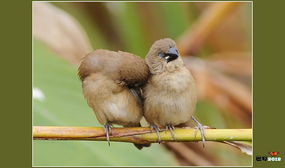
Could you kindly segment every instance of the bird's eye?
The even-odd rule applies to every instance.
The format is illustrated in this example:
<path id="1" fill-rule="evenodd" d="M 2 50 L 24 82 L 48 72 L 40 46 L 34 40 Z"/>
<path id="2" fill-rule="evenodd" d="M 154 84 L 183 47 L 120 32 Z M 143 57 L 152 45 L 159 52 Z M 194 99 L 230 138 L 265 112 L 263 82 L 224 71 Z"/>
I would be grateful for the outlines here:
<path id="1" fill-rule="evenodd" d="M 159 57 L 164 58 L 165 56 L 166 55 L 162 52 L 161 51 L 158 55 Z"/>

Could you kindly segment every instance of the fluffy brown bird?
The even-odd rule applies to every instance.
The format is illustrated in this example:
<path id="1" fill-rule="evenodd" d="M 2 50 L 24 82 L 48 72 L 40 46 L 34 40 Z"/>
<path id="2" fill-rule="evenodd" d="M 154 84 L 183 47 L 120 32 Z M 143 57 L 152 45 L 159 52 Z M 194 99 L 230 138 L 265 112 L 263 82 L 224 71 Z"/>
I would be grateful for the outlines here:
<path id="1" fill-rule="evenodd" d="M 146 62 L 149 68 L 151 75 L 144 89 L 144 96 L 145 100 L 144 105 L 144 116 L 151 126 L 157 133 L 159 142 L 160 143 L 159 126 L 168 128 L 172 135 L 173 139 L 176 139 L 173 132 L 174 126 L 187 125 L 193 119 L 197 123 L 202 135 L 204 142 L 204 134 L 203 127 L 193 116 L 196 107 L 197 99 L 197 91 L 194 80 L 190 71 L 185 67 L 176 47 L 176 43 L 172 39 L 166 38 L 155 42 L 150 49 L 146 57 Z"/>
<path id="2" fill-rule="evenodd" d="M 80 65 L 78 74 L 82 82 L 82 86 L 84 95 L 87 100 L 88 104 L 93 110 L 98 120 L 104 127 L 106 136 L 109 144 L 109 133 L 110 133 L 112 124 L 117 124 L 125 126 L 125 127 L 140 126 L 140 121 L 143 115 L 140 87 L 146 82 L 149 76 L 149 70 L 144 60 L 132 54 L 121 51 L 117 52 L 100 49 L 91 53 L 84 57 Z M 144 146 L 150 146 L 148 145 L 144 145 L 134 144 L 140 149 Z"/>

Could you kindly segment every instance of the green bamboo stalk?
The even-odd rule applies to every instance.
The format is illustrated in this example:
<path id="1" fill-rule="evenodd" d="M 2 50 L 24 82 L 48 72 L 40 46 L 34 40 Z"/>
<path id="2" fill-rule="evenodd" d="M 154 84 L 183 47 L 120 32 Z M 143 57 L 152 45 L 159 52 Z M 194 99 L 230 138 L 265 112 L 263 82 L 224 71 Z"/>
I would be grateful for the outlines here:
<path id="1" fill-rule="evenodd" d="M 67 127 L 45 126 L 33 126 L 33 139 L 38 140 L 81 140 L 102 141 L 106 141 L 105 133 L 103 128 L 99 127 Z M 112 128 L 112 131 L 110 135 L 110 141 L 137 143 L 141 144 L 146 143 L 157 143 L 157 135 L 150 128 L 140 127 L 133 127 L 131 128 Z M 252 141 L 252 129 L 205 129 L 205 141 Z M 178 142 L 201 141 L 202 140 L 200 132 L 195 129 L 186 127 L 184 128 L 176 128 L 174 132 L 176 139 L 175 141 Z M 162 141 L 174 141 L 172 137 L 170 132 L 163 129 L 160 133 Z"/>

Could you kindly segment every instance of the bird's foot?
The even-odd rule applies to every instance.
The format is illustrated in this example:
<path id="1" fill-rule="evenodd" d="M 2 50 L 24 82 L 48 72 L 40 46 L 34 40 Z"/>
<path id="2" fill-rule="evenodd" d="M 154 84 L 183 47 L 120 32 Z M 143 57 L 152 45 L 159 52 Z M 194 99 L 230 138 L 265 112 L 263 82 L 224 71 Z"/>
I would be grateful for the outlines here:
<path id="1" fill-rule="evenodd" d="M 167 124 L 166 126 L 166 130 L 169 130 L 171 134 L 172 138 L 172 139 L 176 141 L 175 135 L 174 132 L 175 127 L 171 124 Z"/>
<path id="2" fill-rule="evenodd" d="M 161 143 L 161 139 L 159 131 L 160 132 L 161 131 L 159 127 L 157 125 L 153 124 L 152 125 L 151 123 L 150 128 L 156 132 L 158 139 L 158 143 L 160 144 Z"/>
<path id="3" fill-rule="evenodd" d="M 197 131 L 200 130 L 201 134 L 203 147 L 205 147 L 205 138 L 204 127 L 193 115 L 192 117 L 193 121 L 197 124 L 195 136 L 196 136 Z"/>
<path id="4" fill-rule="evenodd" d="M 109 147 L 110 145 L 110 139 L 109 134 L 111 133 L 111 129 L 112 125 L 111 124 L 107 122 L 104 126 L 104 130 Z"/>

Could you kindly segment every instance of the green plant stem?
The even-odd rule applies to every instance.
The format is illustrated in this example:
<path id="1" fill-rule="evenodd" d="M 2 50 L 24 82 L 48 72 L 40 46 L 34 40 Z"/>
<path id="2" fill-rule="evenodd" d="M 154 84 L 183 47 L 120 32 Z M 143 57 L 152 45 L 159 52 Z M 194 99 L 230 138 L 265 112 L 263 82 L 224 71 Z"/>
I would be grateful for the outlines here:
<path id="1" fill-rule="evenodd" d="M 106 141 L 105 134 L 103 128 L 99 127 L 67 127 L 45 126 L 33 126 L 33 139 L 38 140 L 81 140 L 102 141 Z M 142 127 L 133 127 L 131 128 L 112 128 L 112 131 L 110 135 L 110 141 L 124 142 L 137 143 L 141 144 L 146 143 L 157 143 L 157 135 L 151 129 Z M 252 129 L 205 129 L 205 137 L 206 141 L 252 141 Z M 176 128 L 174 132 L 175 134 L 176 142 L 202 141 L 200 132 L 195 129 L 191 128 Z M 172 137 L 170 132 L 163 129 L 160 133 L 162 141 L 174 141 Z"/>

